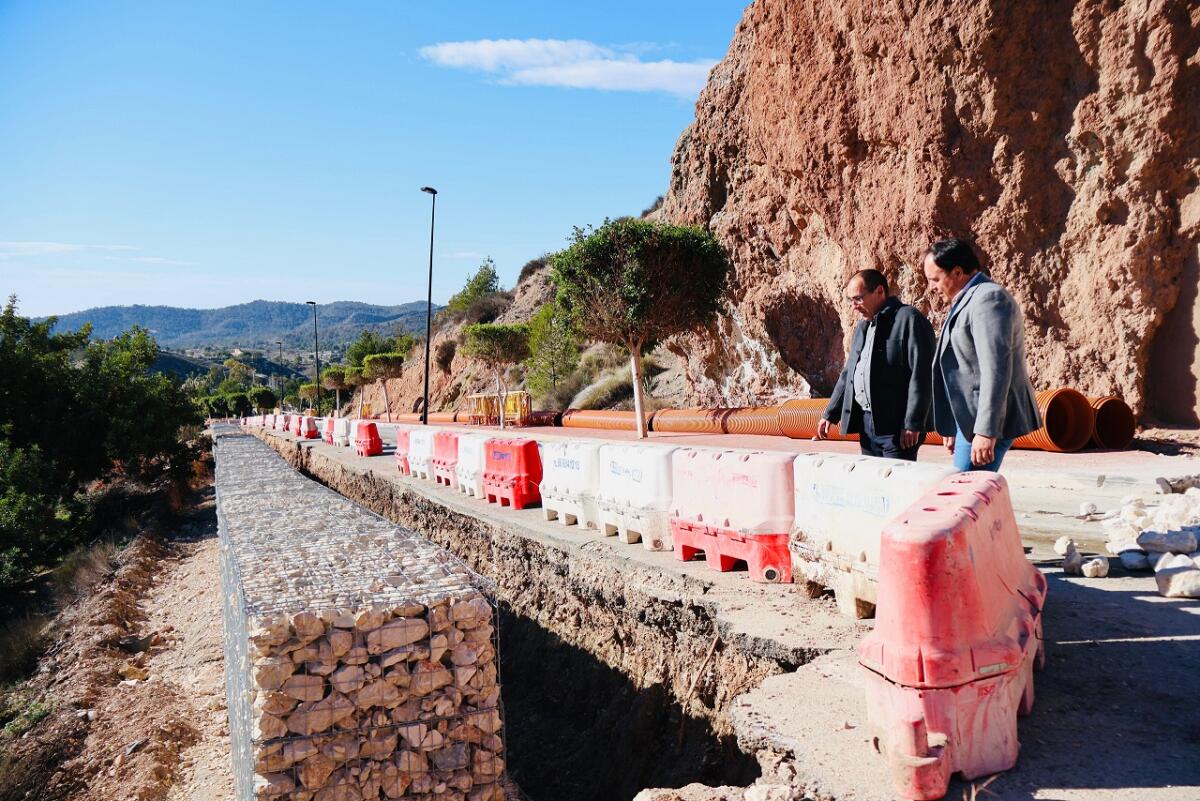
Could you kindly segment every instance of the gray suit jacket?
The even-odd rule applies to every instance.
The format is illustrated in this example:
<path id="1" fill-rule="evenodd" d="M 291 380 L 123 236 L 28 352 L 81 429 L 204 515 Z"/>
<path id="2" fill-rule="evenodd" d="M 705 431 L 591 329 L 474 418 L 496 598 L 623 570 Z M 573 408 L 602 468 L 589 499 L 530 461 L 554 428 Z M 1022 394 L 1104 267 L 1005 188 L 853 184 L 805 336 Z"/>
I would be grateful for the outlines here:
<path id="1" fill-rule="evenodd" d="M 933 375 L 934 418 L 937 431 L 944 436 L 955 436 L 956 425 L 969 440 L 976 433 L 1002 440 L 1015 438 L 1040 428 L 1042 423 L 1026 365 L 1023 318 L 1020 308 L 1011 295 L 984 275 L 978 283 L 968 288 L 944 324 L 937 345 Z"/>

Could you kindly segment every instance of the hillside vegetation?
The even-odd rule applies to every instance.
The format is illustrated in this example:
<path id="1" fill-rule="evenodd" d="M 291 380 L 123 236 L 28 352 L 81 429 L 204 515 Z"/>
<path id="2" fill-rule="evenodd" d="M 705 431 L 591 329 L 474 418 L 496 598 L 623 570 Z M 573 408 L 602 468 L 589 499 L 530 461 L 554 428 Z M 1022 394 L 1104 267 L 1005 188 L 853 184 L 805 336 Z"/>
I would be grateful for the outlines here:
<path id="1" fill-rule="evenodd" d="M 109 339 L 135 325 L 149 330 L 161 346 L 174 349 L 211 346 L 274 347 L 275 341 L 282 340 L 286 349 L 311 348 L 313 333 L 312 309 L 304 303 L 257 301 L 216 309 L 192 309 L 164 306 L 115 306 L 95 308 L 58 316 L 55 331 L 73 332 L 90 323 L 93 336 Z M 426 307 L 424 301 L 392 306 L 384 306 L 347 301 L 317 305 L 321 347 L 347 344 L 366 329 L 388 334 L 423 331 Z"/>

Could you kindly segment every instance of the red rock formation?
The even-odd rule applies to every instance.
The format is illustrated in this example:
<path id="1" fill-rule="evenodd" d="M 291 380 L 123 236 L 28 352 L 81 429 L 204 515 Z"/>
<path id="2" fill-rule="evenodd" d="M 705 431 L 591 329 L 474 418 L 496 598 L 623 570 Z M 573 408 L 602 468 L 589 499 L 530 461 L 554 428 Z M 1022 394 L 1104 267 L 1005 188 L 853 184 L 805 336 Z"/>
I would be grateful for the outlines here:
<path id="1" fill-rule="evenodd" d="M 1195 415 L 1198 354 L 1194 315 L 1200 224 L 1200 6 L 1185 0 L 1042 2 L 1018 0 L 883 3 L 861 0 L 757 0 L 747 10 L 724 60 L 714 68 L 697 104 L 696 120 L 680 137 L 661 218 L 711 226 L 736 263 L 732 315 L 711 335 L 676 344 L 675 351 L 688 362 L 691 402 L 747 404 L 829 390 L 840 366 L 853 315 L 840 296 L 849 273 L 868 266 L 884 269 L 904 299 L 929 308 L 917 256 L 930 241 L 945 235 L 971 236 L 992 276 L 1015 293 L 1024 306 L 1032 373 L 1039 388 L 1070 384 L 1091 395 L 1119 393 L 1135 407 L 1174 416 Z M 1154 348 L 1158 331 L 1172 332 Z"/>

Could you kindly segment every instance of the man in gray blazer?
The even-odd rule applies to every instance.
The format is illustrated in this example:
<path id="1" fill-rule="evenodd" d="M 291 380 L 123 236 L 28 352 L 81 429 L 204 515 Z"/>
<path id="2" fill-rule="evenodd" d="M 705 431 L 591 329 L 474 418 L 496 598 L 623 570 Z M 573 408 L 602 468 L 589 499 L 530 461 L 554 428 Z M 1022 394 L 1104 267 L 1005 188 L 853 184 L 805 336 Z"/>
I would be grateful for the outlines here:
<path id="1" fill-rule="evenodd" d="M 1024 343 L 1023 315 L 1014 298 L 979 269 L 978 259 L 970 245 L 962 240 L 952 239 L 937 241 L 925 251 L 922 268 L 932 290 L 942 295 L 951 305 L 937 343 L 933 373 L 934 422 L 959 470 L 997 470 L 1014 439 L 1042 427 L 1042 423 L 1027 370 Z"/>

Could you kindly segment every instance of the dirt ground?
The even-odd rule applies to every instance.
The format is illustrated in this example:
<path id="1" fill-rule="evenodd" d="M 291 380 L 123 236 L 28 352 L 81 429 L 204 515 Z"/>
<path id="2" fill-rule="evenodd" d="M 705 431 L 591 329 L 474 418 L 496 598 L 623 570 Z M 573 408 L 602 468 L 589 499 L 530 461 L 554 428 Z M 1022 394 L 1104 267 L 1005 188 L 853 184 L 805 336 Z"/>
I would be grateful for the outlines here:
<path id="1" fill-rule="evenodd" d="M 225 801 L 233 796 L 223 685 L 223 658 L 215 511 L 210 488 L 183 519 L 157 538 L 139 537 L 117 555 L 117 569 L 97 585 L 88 597 L 64 609 L 50 624 L 50 644 L 36 674 L 17 690 L 26 705 L 50 712 L 26 731 L 1 743 L 0 800 L 42 801 Z"/>

